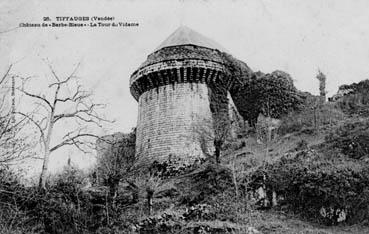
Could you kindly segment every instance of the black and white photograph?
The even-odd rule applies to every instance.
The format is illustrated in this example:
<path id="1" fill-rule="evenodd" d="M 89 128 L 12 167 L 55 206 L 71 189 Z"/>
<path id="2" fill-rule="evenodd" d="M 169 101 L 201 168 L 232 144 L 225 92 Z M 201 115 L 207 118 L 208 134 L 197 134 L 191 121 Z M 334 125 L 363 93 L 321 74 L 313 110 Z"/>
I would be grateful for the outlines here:
<path id="1" fill-rule="evenodd" d="M 0 234 L 203 234 L 207 233 L 254 234 L 369 234 L 369 0 L 75 0 L 0 0 Z"/>

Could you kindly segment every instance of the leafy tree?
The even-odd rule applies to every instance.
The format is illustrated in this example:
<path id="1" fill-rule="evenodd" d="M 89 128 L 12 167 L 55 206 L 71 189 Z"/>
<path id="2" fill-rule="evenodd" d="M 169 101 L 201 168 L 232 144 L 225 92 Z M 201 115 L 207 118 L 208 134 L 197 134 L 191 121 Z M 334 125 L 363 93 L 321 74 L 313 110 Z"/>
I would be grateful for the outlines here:
<path id="1" fill-rule="evenodd" d="M 298 96 L 297 89 L 293 86 L 293 81 L 289 74 L 282 71 L 275 71 L 270 74 L 263 76 L 259 79 L 258 85 L 261 98 L 261 113 L 266 116 L 274 118 L 279 118 L 294 109 L 297 109 L 301 101 L 300 97 Z"/>
<path id="2" fill-rule="evenodd" d="M 326 78 L 325 74 L 324 74 L 319 70 L 318 69 L 318 73 L 316 77 L 319 81 L 319 86 L 320 96 L 322 97 L 322 101 L 325 102 L 326 98 Z"/>
<path id="3" fill-rule="evenodd" d="M 244 119 L 248 121 L 249 125 L 255 129 L 256 125 L 257 119 L 261 110 L 260 108 L 261 100 L 261 96 L 259 91 L 258 82 L 258 78 L 257 76 L 253 76 L 249 82 L 247 83 L 239 90 L 235 96 L 234 101 L 238 109 L 240 114 Z"/>
<path id="4" fill-rule="evenodd" d="M 298 108 L 302 101 L 290 75 L 282 71 L 275 71 L 269 74 L 257 73 L 238 91 L 235 99 L 235 103 L 244 119 L 247 120 L 250 126 L 255 129 L 259 114 L 274 118 L 280 118 L 293 110 Z"/>

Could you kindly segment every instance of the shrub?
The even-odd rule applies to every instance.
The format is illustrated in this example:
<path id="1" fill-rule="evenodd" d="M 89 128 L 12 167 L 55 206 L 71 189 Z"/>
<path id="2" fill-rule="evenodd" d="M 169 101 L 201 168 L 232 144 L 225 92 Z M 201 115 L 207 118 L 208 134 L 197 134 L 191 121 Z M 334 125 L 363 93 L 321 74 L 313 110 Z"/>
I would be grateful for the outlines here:
<path id="1" fill-rule="evenodd" d="M 347 93 L 338 99 L 338 104 L 342 110 L 346 113 L 350 115 L 357 115 L 367 117 L 369 116 L 369 110 L 368 112 L 369 102 L 369 97 L 368 93 L 369 89 L 369 79 L 358 82 L 360 83 L 355 83 L 348 85 L 343 85 L 339 87 L 339 92 L 343 92 L 346 90 L 351 92 Z"/>
<path id="2" fill-rule="evenodd" d="M 289 133 L 297 132 L 306 129 L 311 129 L 318 128 L 323 126 L 334 125 L 338 124 L 340 121 L 345 120 L 345 114 L 338 108 L 333 104 L 327 103 L 320 107 L 316 107 L 316 109 L 312 106 L 307 106 L 299 112 L 292 112 L 282 118 L 281 126 L 279 127 L 278 132 L 281 136 Z"/>
<path id="3" fill-rule="evenodd" d="M 161 213 L 154 216 L 147 217 L 141 220 L 136 226 L 136 230 L 140 233 L 154 234 L 169 233 L 178 233 L 182 228 L 184 224 L 184 218 L 182 212 L 170 212 L 166 211 Z"/>
<path id="4" fill-rule="evenodd" d="M 186 171 L 190 171 L 192 169 L 197 168 L 200 164 L 204 162 L 205 160 L 204 158 L 196 159 L 193 163 L 189 164 L 185 162 L 182 160 L 170 157 L 169 159 L 165 161 L 159 162 L 155 160 L 149 167 L 148 170 L 150 174 L 150 175 L 159 177 L 162 179 L 167 179 L 182 175 L 186 173 Z"/>
<path id="5" fill-rule="evenodd" d="M 84 233 L 95 230 L 99 227 L 107 224 L 105 216 L 102 220 L 99 215 L 101 210 L 95 210 L 94 198 L 88 193 L 82 190 L 83 175 L 77 169 L 66 170 L 55 178 L 54 182 L 50 184 L 46 190 L 40 190 L 36 187 L 26 187 L 18 182 L 18 178 L 15 174 L 7 171 L 0 170 L 0 201 L 0 227 L 8 233 L 10 233 L 14 230 L 20 230 L 21 233 Z"/>
<path id="6" fill-rule="evenodd" d="M 31 188 L 27 188 L 19 182 L 19 175 L 4 167 L 0 167 L 0 233 L 31 233 L 36 232 L 41 229 L 40 223 L 36 220 L 28 213 L 28 201 L 32 199 L 35 195 L 35 191 Z"/>
<path id="7" fill-rule="evenodd" d="M 96 223 L 93 216 L 89 215 L 93 207 L 90 198 L 90 196 L 82 191 L 83 178 L 83 173 L 77 169 L 71 168 L 65 168 L 63 172 L 56 176 L 52 182 L 48 187 L 46 191 L 36 191 L 36 196 L 26 202 L 31 215 L 43 223 L 45 232 L 50 233 L 81 233 L 85 232 Z"/>
<path id="8" fill-rule="evenodd" d="M 227 221 L 235 223 L 247 223 L 251 220 L 244 219 L 249 217 L 247 215 L 250 211 L 250 206 L 249 202 L 245 196 L 239 196 L 237 197 L 233 190 L 228 190 L 221 193 L 215 195 L 210 198 L 207 202 L 210 208 L 210 212 L 214 218 L 211 220 Z"/>
<path id="9" fill-rule="evenodd" d="M 369 155 L 369 120 L 360 120 L 358 121 L 349 122 L 340 127 L 336 130 L 332 132 L 326 137 L 326 141 L 331 147 L 338 148 L 344 154 L 352 158 L 357 159 L 367 158 Z"/>
<path id="10" fill-rule="evenodd" d="M 348 223 L 357 223 L 369 218 L 369 169 L 368 165 L 363 165 L 353 161 L 347 161 L 344 157 L 328 158 L 312 150 L 307 150 L 299 153 L 295 157 L 289 158 L 282 158 L 280 161 L 267 165 L 265 170 L 260 169 L 254 174 L 253 181 L 253 187 L 257 188 L 260 184 L 265 183 L 268 191 L 276 191 L 276 193 L 284 198 L 283 204 L 293 211 L 315 221 L 333 224 L 337 222 L 338 216 L 325 218 L 320 214 L 321 208 L 337 210 L 340 209 L 346 211 Z M 267 179 L 263 182 L 264 174 Z"/>
<path id="11" fill-rule="evenodd" d="M 306 150 L 308 147 L 308 142 L 306 140 L 302 139 L 298 142 L 297 141 L 297 145 L 295 149 L 297 151 L 302 150 Z"/>
<path id="12" fill-rule="evenodd" d="M 176 184 L 176 186 L 181 193 L 180 199 L 180 203 L 191 206 L 196 204 L 200 204 L 208 199 L 213 196 L 229 189 L 233 189 L 232 175 L 229 169 L 221 165 L 214 164 L 208 163 L 210 164 L 205 164 L 200 167 L 192 172 L 190 172 L 183 176 Z"/>

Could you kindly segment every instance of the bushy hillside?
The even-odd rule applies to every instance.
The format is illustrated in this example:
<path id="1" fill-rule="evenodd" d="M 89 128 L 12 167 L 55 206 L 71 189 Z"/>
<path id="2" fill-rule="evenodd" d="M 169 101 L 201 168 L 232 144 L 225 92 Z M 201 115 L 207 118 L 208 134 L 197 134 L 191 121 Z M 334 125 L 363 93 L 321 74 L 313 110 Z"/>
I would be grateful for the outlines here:
<path id="1" fill-rule="evenodd" d="M 369 80 L 363 80 L 358 83 L 354 83 L 349 85 L 343 85 L 339 87 L 338 93 L 334 97 L 342 110 L 346 113 L 352 116 L 357 115 L 367 117 L 369 116 Z"/>
<path id="2" fill-rule="evenodd" d="M 99 156 L 97 166 L 89 173 L 84 173 L 70 165 L 63 172 L 50 179 L 46 190 L 38 190 L 36 185 L 27 187 L 19 182 L 18 175 L 5 167 L 0 167 L 0 233 L 178 233 L 304 233 L 308 234 L 353 233 L 369 233 L 369 119 L 365 112 L 367 87 L 365 82 L 346 87 L 353 91 L 339 98 L 334 102 L 324 103 L 321 98 L 296 90 L 288 74 L 279 71 L 268 74 L 256 74 L 252 77 L 246 64 L 237 61 L 234 65 L 244 67 L 236 72 L 244 83 L 238 89 L 238 108 L 244 111 L 244 117 L 235 138 L 230 137 L 220 148 L 220 160 L 213 160 L 214 155 L 209 154 L 208 158 L 184 165 L 174 159 L 143 166 L 134 156 L 135 131 L 129 134 L 116 134 L 104 137 L 98 142 Z M 253 92 L 263 99 L 251 104 L 243 104 Z M 264 85 L 250 86 L 250 79 L 256 82 L 262 80 Z M 270 95 L 275 100 L 269 101 Z M 246 108 L 256 108 L 251 111 Z"/>
<path id="3" fill-rule="evenodd" d="M 222 160 L 219 165 L 207 160 L 191 165 L 182 166 L 170 161 L 163 163 L 154 163 L 144 174 L 141 170 L 124 175 L 113 194 L 110 187 L 97 182 L 90 187 L 86 181 L 86 175 L 71 167 L 67 169 L 50 183 L 46 192 L 42 192 L 22 186 L 17 180 L 16 176 L 2 168 L 1 192 L 1 212 L 0 220 L 2 233 L 103 233 L 327 233 L 368 233 L 367 221 L 369 217 L 369 166 L 367 160 L 368 119 L 347 117 L 339 109 L 327 103 L 317 110 L 318 121 L 314 125 L 314 115 L 305 115 L 304 119 L 300 113 L 292 113 L 281 120 L 281 129 L 275 137 L 269 141 L 259 140 L 261 131 L 252 132 L 242 131 L 237 138 L 225 145 L 222 152 Z M 109 165 L 115 165 L 112 160 Z"/>

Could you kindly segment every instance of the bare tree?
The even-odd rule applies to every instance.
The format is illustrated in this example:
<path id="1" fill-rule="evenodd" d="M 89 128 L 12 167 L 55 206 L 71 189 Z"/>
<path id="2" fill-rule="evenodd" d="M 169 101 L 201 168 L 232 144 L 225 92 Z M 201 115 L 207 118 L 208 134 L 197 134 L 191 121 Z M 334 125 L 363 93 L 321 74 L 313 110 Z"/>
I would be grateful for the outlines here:
<path id="1" fill-rule="evenodd" d="M 51 72 L 51 78 L 54 81 L 49 82 L 48 88 L 41 93 L 37 94 L 32 93 L 25 87 L 28 83 L 29 79 L 23 79 L 22 87 L 16 88 L 26 96 L 34 100 L 34 104 L 36 104 L 36 109 L 31 113 L 16 112 L 18 115 L 22 116 L 32 123 L 39 133 L 39 141 L 43 151 L 43 164 L 39 180 L 39 187 L 44 190 L 46 186 L 46 179 L 49 163 L 51 153 L 65 146 L 73 146 L 86 153 L 95 145 L 95 140 L 99 137 L 91 132 L 87 127 L 93 125 L 101 128 L 103 122 L 109 122 L 105 118 L 101 117 L 98 112 L 98 108 L 104 108 L 106 105 L 93 103 L 91 99 L 92 93 L 87 91 L 77 82 L 79 77 L 75 76 L 80 64 L 79 62 L 70 75 L 64 78 L 60 77 L 49 63 L 48 66 Z M 69 120 L 75 120 L 77 126 L 70 129 L 64 129 L 66 132 L 60 141 L 52 145 L 52 140 L 55 141 L 54 136 L 54 132 L 56 124 L 65 124 Z M 74 84 L 73 90 L 71 93 L 70 88 Z M 49 91 L 53 94 L 47 97 Z"/>
<path id="2" fill-rule="evenodd" d="M 26 118 L 15 118 L 14 111 L 15 111 L 14 94 L 14 82 L 14 76 L 10 74 L 13 65 L 11 63 L 4 74 L 0 79 L 0 165 L 8 165 L 16 163 L 30 155 L 31 157 L 31 153 L 27 150 L 30 148 L 30 138 L 21 133 L 27 123 Z M 8 85 L 9 82 L 12 85 Z"/>
<path id="3" fill-rule="evenodd" d="M 133 132 L 129 134 L 118 133 L 111 135 L 105 136 L 97 140 L 97 150 L 98 154 L 97 159 L 97 176 L 103 180 L 103 184 L 108 185 L 110 192 L 110 197 L 114 205 L 115 199 L 118 193 L 118 187 L 120 181 L 124 180 L 129 183 L 132 187 L 136 187 L 128 178 L 131 171 L 134 165 L 135 159 L 135 133 Z"/>

